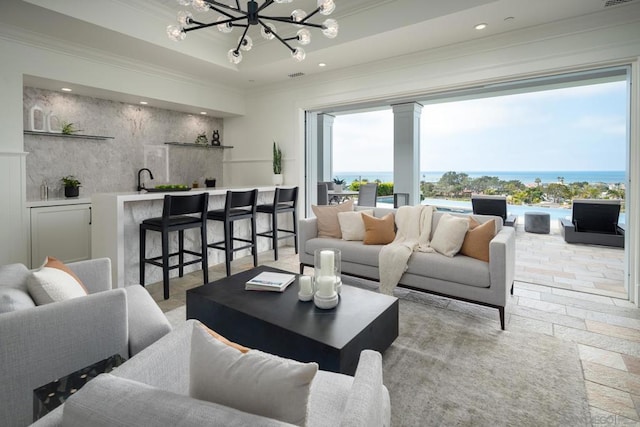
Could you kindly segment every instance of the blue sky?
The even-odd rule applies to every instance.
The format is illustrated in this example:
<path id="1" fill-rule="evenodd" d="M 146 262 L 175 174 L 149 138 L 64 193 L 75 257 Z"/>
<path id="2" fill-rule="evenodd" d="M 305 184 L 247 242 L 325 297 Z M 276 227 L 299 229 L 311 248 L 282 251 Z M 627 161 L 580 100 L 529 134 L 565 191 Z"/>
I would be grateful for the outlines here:
<path id="1" fill-rule="evenodd" d="M 421 171 L 517 171 L 624 170 L 626 159 L 626 126 L 627 104 L 626 81 L 600 84 L 430 105 L 425 105 L 422 111 L 421 128 Z M 393 112 L 388 110 L 337 116 L 334 123 L 334 171 L 391 171 L 393 167 Z"/>

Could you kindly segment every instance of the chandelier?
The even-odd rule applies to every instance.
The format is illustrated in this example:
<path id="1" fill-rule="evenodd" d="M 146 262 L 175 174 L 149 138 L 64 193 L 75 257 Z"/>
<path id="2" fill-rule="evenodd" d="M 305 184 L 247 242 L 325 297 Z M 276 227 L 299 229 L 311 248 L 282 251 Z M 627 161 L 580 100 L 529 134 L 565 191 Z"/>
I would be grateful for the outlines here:
<path id="1" fill-rule="evenodd" d="M 229 49 L 228 58 L 231 63 L 237 64 L 242 61 L 242 51 L 250 51 L 253 45 L 253 41 L 247 33 L 251 26 L 259 25 L 263 37 L 268 40 L 276 39 L 289 49 L 293 58 L 298 61 L 304 60 L 306 55 L 304 49 L 298 46 L 294 47 L 290 42 L 295 41 L 300 45 L 308 45 L 311 40 L 311 33 L 307 28 L 318 28 L 327 38 L 335 38 L 338 33 L 338 22 L 333 19 L 327 19 L 321 24 L 308 22 L 315 14 L 330 15 L 335 9 L 334 0 L 317 0 L 317 8 L 309 14 L 300 9 L 293 10 L 289 16 L 269 16 L 264 14 L 267 8 L 275 3 L 290 3 L 294 0 L 264 0 L 262 4 L 252 0 L 246 2 L 246 10 L 241 9 L 239 0 L 230 1 L 226 4 L 213 0 L 176 0 L 180 5 L 187 6 L 191 5 L 196 12 L 205 12 L 212 10 L 220 14 L 215 22 L 206 23 L 195 20 L 191 12 L 187 11 L 178 11 L 178 25 L 168 25 L 167 30 L 168 37 L 176 42 L 184 40 L 187 32 L 215 26 L 223 33 L 230 33 L 234 27 L 244 28 L 235 48 Z M 300 28 L 295 36 L 284 38 L 277 33 L 275 26 L 272 22 L 281 22 L 288 23 Z"/>

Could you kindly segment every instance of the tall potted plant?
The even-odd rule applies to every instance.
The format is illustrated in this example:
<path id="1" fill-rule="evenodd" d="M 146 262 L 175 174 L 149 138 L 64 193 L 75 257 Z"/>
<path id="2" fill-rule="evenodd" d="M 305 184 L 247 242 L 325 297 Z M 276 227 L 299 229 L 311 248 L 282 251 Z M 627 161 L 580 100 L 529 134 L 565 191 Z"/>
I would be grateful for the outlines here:
<path id="1" fill-rule="evenodd" d="M 67 198 L 73 198 L 79 196 L 79 187 L 81 186 L 81 182 L 73 175 L 69 175 L 61 178 L 61 182 L 63 183 L 65 196 Z"/>
<path id="2" fill-rule="evenodd" d="M 282 153 L 276 142 L 274 140 L 273 145 L 273 157 L 272 161 L 273 169 L 273 183 L 276 187 L 283 184 L 282 165 Z"/>

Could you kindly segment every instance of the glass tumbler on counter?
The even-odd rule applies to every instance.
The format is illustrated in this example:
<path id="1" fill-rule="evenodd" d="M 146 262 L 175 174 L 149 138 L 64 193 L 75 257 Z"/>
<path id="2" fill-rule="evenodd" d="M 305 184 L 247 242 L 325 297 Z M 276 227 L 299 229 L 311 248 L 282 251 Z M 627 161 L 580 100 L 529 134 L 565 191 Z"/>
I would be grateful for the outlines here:
<path id="1" fill-rule="evenodd" d="M 316 293 L 322 297 L 330 297 L 340 292 L 341 284 L 341 250 L 332 248 L 315 249 L 314 256 L 314 262 L 315 284 L 314 288 Z"/>

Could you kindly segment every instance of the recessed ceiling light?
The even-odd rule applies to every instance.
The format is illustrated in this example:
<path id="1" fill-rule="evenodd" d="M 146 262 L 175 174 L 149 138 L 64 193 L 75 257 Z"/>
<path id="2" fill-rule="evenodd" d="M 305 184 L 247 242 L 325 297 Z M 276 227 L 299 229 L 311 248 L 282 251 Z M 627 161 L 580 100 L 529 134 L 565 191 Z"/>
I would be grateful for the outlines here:
<path id="1" fill-rule="evenodd" d="M 139 103 L 142 105 L 148 105 L 148 102 L 146 101 L 140 101 Z"/>
<path id="2" fill-rule="evenodd" d="M 207 112 L 201 111 L 203 112 L 200 112 L 201 115 L 207 115 Z"/>
<path id="3" fill-rule="evenodd" d="M 324 63 L 319 63 L 318 66 L 320 67 L 324 67 L 328 64 Z"/>
<path id="4" fill-rule="evenodd" d="M 61 91 L 67 92 L 71 92 L 72 90 L 72 89 L 64 87 L 60 89 L 62 90 Z"/>
<path id="5" fill-rule="evenodd" d="M 480 23 L 474 26 L 476 27 L 473 27 L 477 30 L 482 30 L 486 28 L 487 28 L 488 24 L 484 23 Z"/>

